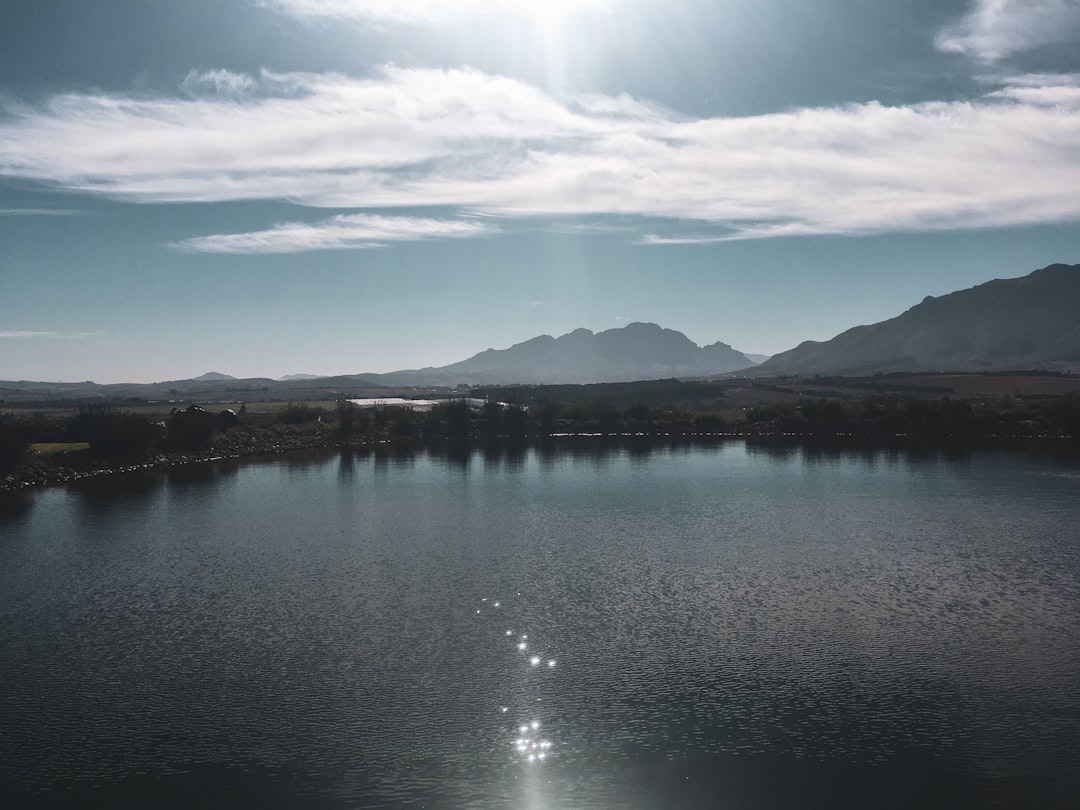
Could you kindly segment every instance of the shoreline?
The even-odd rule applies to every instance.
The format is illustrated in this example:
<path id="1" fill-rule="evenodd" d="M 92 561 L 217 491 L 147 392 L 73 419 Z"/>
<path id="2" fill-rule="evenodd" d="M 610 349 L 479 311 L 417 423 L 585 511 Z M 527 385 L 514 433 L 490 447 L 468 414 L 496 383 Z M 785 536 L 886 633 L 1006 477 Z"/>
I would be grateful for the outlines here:
<path id="1" fill-rule="evenodd" d="M 61 485 L 83 479 L 150 469 L 162 469 L 221 460 L 281 454 L 297 451 L 351 446 L 325 435 L 284 432 L 272 437 L 260 438 L 248 435 L 233 437 L 225 435 L 206 448 L 185 452 L 172 451 L 152 453 L 137 460 L 116 460 L 94 455 L 88 451 L 31 457 L 18 467 L 0 475 L 0 493 L 21 491 L 27 489 Z"/>
<path id="2" fill-rule="evenodd" d="M 80 480 L 152 469 L 165 469 L 195 464 L 317 450 L 339 450 L 411 443 L 459 441 L 475 447 L 491 441 L 531 443 L 571 439 L 672 441 L 725 440 L 757 441 L 763 444 L 813 443 L 869 445 L 894 448 L 898 444 L 925 449 L 954 450 L 959 446 L 1003 446 L 1034 443 L 1042 449 L 1078 448 L 1070 437 L 1052 436 L 1009 437 L 1005 436 L 930 438 L 913 434 L 869 437 L 742 432 L 732 433 L 697 432 L 684 434 L 606 433 L 563 433 L 515 438 L 469 436 L 454 440 L 439 436 L 397 437 L 368 435 L 347 441 L 327 434 L 302 432 L 279 428 L 270 436 L 257 437 L 249 434 L 224 435 L 206 448 L 185 452 L 155 452 L 136 460 L 115 460 L 92 455 L 89 450 L 32 457 L 16 468 L 0 474 L 0 495 L 33 489 L 60 486 Z"/>

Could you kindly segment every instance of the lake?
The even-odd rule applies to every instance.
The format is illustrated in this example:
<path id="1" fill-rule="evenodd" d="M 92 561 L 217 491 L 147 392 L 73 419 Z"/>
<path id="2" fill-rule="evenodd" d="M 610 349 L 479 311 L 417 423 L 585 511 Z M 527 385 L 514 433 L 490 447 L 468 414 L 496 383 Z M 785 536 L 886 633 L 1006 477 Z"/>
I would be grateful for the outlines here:
<path id="1" fill-rule="evenodd" d="M 391 449 L 215 463 L 96 479 L 0 499 L 0 802 L 6 807 L 596 808 L 1080 806 L 1080 459 L 1065 452 L 843 448 L 725 442 L 674 445 L 565 440 L 541 447 Z"/>

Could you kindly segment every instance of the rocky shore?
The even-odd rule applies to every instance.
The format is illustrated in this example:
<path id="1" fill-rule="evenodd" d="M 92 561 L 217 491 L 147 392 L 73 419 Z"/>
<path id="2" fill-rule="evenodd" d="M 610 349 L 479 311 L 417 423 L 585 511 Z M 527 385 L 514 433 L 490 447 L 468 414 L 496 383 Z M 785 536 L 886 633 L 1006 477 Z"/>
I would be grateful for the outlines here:
<path id="1" fill-rule="evenodd" d="M 57 485 L 88 477 L 115 474 L 150 468 L 161 468 L 226 459 L 284 453 L 302 450 L 339 447 L 345 445 L 328 432 L 306 432 L 282 426 L 251 433 L 229 433 L 218 437 L 206 447 L 186 452 L 155 452 L 139 458 L 122 460 L 104 458 L 87 451 L 44 455 L 31 453 L 23 463 L 13 470 L 0 474 L 0 492 L 16 491 L 30 487 Z"/>

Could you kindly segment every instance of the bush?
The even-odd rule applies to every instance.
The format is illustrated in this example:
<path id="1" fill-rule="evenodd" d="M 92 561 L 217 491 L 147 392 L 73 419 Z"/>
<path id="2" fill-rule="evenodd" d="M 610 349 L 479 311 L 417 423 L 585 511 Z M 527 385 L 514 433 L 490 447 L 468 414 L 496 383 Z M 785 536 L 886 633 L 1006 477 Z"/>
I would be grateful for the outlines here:
<path id="1" fill-rule="evenodd" d="M 29 446 L 25 433 L 8 419 L 0 418 L 0 471 L 11 470 L 18 466 L 25 458 L 28 452 Z"/>
<path id="2" fill-rule="evenodd" d="M 122 458 L 135 458 L 149 452 L 158 434 L 157 428 L 144 417 L 132 414 L 116 413 L 99 407 L 83 409 L 68 424 L 68 440 L 87 442 L 94 453 L 104 456 Z"/>
<path id="3" fill-rule="evenodd" d="M 276 420 L 284 424 L 301 424 L 320 421 L 327 411 L 323 408 L 309 405 L 305 403 L 289 403 L 276 414 Z"/>
<path id="4" fill-rule="evenodd" d="M 177 411 L 171 414 L 166 424 L 167 428 L 167 441 L 169 448 L 177 450 L 191 450 L 208 443 L 213 436 L 218 425 L 217 417 L 194 405 L 185 409 Z"/>
<path id="5" fill-rule="evenodd" d="M 355 432 L 364 432 L 368 429 L 369 423 L 368 415 L 356 404 L 346 399 L 336 401 L 336 412 L 339 426 L 338 431 L 340 437 L 346 439 Z"/>
<path id="6" fill-rule="evenodd" d="M 429 417 L 430 424 L 449 438 L 466 438 L 470 432 L 471 415 L 468 404 L 463 400 L 454 400 L 433 407 Z"/>
<path id="7" fill-rule="evenodd" d="M 415 431 L 415 414 L 411 409 L 405 408 L 396 409 L 393 419 L 392 428 L 393 435 L 397 437 L 404 438 L 413 436 Z"/>

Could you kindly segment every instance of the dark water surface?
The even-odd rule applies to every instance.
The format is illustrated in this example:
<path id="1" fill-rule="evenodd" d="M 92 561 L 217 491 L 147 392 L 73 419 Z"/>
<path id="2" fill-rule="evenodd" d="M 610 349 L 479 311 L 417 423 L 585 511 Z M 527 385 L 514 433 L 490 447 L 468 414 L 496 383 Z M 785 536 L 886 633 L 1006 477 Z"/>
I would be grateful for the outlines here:
<path id="1" fill-rule="evenodd" d="M 443 807 L 447 808 L 1080 807 L 1080 463 L 1044 454 L 980 451 L 956 454 L 753 447 L 740 442 L 682 447 L 608 447 L 569 442 L 548 449 L 428 451 L 302 456 L 120 476 L 0 500 L 0 804 L 6 807 Z"/>

